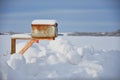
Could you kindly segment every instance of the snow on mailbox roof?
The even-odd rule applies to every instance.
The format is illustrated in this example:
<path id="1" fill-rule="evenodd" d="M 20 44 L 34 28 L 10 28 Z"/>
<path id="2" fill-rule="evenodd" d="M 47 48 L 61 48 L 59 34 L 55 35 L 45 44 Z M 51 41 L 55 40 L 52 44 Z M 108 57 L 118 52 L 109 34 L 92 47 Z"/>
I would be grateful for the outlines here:
<path id="1" fill-rule="evenodd" d="M 39 20 L 34 20 L 33 19 L 32 24 L 55 24 L 56 22 L 56 20 L 43 20 L 37 19 Z"/>

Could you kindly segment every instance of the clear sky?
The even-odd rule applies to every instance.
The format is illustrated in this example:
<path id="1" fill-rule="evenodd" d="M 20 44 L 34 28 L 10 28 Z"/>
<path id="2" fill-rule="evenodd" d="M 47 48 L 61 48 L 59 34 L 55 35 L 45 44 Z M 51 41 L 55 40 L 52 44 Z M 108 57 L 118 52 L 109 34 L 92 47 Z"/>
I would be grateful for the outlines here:
<path id="1" fill-rule="evenodd" d="M 59 32 L 77 32 L 82 31 L 80 32 L 89 31 L 113 31 L 119 29 L 120 29 L 120 0 L 0 0 L 0 32 L 14 31 L 15 32 L 31 32 L 31 22 L 36 19 L 53 19 L 57 20 L 58 24 Z"/>

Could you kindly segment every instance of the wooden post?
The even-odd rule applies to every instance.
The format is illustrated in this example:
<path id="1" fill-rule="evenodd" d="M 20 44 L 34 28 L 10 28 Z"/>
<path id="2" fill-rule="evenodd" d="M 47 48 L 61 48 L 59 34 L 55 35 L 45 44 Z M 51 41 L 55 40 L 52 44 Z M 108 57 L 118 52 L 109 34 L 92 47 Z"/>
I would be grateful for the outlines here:
<path id="1" fill-rule="evenodd" d="M 16 39 L 12 38 L 11 41 L 11 54 L 15 53 L 16 51 Z"/>
<path id="2" fill-rule="evenodd" d="M 30 46 L 32 46 L 32 44 L 37 40 L 35 39 L 30 39 L 30 40 L 19 53 L 21 54 L 25 54 L 24 53 Z"/>

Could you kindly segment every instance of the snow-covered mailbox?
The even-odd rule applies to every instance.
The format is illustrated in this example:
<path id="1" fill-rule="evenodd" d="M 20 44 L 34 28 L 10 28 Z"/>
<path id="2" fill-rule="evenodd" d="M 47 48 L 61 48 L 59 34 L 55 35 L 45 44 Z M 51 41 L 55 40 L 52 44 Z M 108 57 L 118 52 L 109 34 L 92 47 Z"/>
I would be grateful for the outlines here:
<path id="1" fill-rule="evenodd" d="M 29 34 L 30 35 L 26 34 L 28 35 L 22 34 L 20 37 L 20 33 L 18 36 L 18 34 L 11 36 L 11 54 L 15 53 L 16 51 L 16 39 L 24 39 L 22 40 L 26 39 L 30 39 L 30 41 L 21 49 L 19 53 L 21 54 L 25 54 L 24 53 L 34 42 L 38 42 L 40 40 L 45 40 L 43 39 L 48 40 L 54 40 L 55 38 L 56 36 L 57 38 L 58 31 L 57 26 L 57 22 L 54 20 L 33 20 L 31 25 L 32 29 L 31 27 L 32 31 L 31 29 L 31 35 Z"/>
<path id="2" fill-rule="evenodd" d="M 34 20 L 32 23 L 32 37 L 35 38 L 53 38 L 54 39 L 57 35 L 57 31 L 58 33 L 57 28 L 57 22 L 54 20 Z"/>

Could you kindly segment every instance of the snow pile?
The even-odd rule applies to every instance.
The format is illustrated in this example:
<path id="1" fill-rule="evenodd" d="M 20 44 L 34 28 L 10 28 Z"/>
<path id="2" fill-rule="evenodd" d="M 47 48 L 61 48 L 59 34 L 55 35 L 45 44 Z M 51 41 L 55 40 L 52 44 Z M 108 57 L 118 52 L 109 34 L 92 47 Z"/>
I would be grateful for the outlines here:
<path id="1" fill-rule="evenodd" d="M 54 51 L 60 54 L 57 55 L 61 54 L 59 55 L 63 55 L 59 58 L 63 57 L 61 58 L 65 57 L 65 59 L 67 59 L 70 63 L 74 64 L 78 64 L 80 62 L 81 58 L 81 56 L 82 54 L 80 49 L 77 51 L 81 54 L 79 55 L 72 45 L 66 40 L 65 40 L 61 38 L 57 38 L 55 41 L 51 41 L 49 45 L 50 48 Z"/>
<path id="2" fill-rule="evenodd" d="M 106 56 L 104 61 L 102 53 L 103 54 L 108 53 L 110 54 L 111 50 L 110 52 L 103 50 L 105 51 L 97 51 L 92 47 L 90 46 L 80 47 L 73 45 L 70 41 L 65 39 L 66 38 L 59 37 L 54 40 L 55 41 L 50 41 L 44 45 L 40 45 L 43 43 L 41 41 L 39 44 L 35 43 L 22 55 L 18 53 L 24 46 L 27 43 L 25 42 L 18 42 L 17 45 L 16 53 L 12 55 L 8 54 L 4 55 L 0 55 L 0 80 L 41 80 L 48 79 L 46 80 L 53 79 L 57 80 L 61 79 L 65 79 L 63 80 L 70 79 L 86 79 L 90 78 L 91 79 L 95 79 L 101 77 L 102 74 L 105 74 L 104 71 L 105 66 L 107 68 L 105 65 L 106 63 L 100 63 L 101 62 L 99 61 L 104 62 L 106 59 L 106 62 L 110 60 L 107 59 L 108 55 Z M 99 56 L 101 55 L 102 57 Z M 103 64 L 104 64 L 104 68 L 103 65 Z M 115 53 L 114 51 L 113 53 Z M 118 51 L 117 53 L 119 53 Z M 111 57 L 110 59 L 112 59 Z"/>
<path id="3" fill-rule="evenodd" d="M 5 80 L 15 79 L 17 78 L 13 76 L 15 73 L 15 75 L 20 76 L 23 80 L 27 80 L 32 79 L 30 80 L 47 79 L 53 79 L 68 78 L 81 78 L 77 75 L 87 75 L 87 77 L 89 77 L 93 78 L 98 76 L 98 72 L 99 73 L 103 70 L 102 66 L 97 63 L 96 63 L 92 61 L 88 61 L 88 60 L 83 58 L 84 53 L 83 52 L 84 49 L 79 47 L 80 48 L 76 48 L 69 42 L 68 41 L 61 38 L 58 38 L 54 41 L 50 41 L 48 46 L 44 47 L 37 44 L 36 43 L 26 51 L 24 55 L 23 55 L 16 53 L 8 57 L 10 58 L 6 59 L 7 63 L 6 61 L 3 66 L 6 66 L 8 70 L 12 73 L 7 72 L 5 72 L 7 76 L 2 75 L 1 77 L 2 79 L 6 77 L 9 78 Z M 17 44 L 17 53 L 26 43 L 26 42 L 22 42 Z M 1 64 L 3 64 L 2 62 Z M 13 70 L 11 71 L 9 70 Z M 14 74 L 12 75 L 10 74 Z M 3 67 L 2 68 L 3 70 Z"/>

